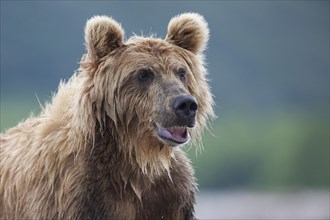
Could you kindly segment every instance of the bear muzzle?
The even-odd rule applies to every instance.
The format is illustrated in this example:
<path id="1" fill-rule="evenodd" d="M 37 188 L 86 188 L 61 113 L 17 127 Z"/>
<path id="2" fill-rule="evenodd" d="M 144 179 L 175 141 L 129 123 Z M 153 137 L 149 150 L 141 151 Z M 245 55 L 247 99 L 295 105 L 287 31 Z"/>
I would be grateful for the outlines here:
<path id="1" fill-rule="evenodd" d="M 155 122 L 155 126 L 157 130 L 157 134 L 159 138 L 160 138 L 167 143 L 172 146 L 183 144 L 189 141 L 190 137 L 188 130 L 188 128 L 191 128 L 195 126 L 195 122 L 196 114 L 198 107 L 197 101 L 193 96 L 189 95 L 181 95 L 174 98 L 171 104 L 171 109 L 173 113 L 173 122 L 167 125 L 167 126 L 156 123 Z M 167 118 L 172 118 L 171 116 Z"/>

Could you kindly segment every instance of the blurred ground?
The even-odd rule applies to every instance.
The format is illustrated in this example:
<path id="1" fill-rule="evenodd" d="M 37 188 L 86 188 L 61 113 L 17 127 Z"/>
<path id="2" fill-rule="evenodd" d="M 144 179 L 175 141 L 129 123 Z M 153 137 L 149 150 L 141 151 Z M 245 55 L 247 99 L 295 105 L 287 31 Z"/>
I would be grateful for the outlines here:
<path id="1" fill-rule="evenodd" d="M 199 219 L 267 219 L 281 219 L 285 220 L 296 219 L 300 219 L 321 220 L 330 218 L 329 209 L 329 191 L 325 190 L 316 191 L 310 190 L 291 192 L 273 192 L 243 191 L 207 191 L 201 190 L 197 197 L 196 217 Z"/>

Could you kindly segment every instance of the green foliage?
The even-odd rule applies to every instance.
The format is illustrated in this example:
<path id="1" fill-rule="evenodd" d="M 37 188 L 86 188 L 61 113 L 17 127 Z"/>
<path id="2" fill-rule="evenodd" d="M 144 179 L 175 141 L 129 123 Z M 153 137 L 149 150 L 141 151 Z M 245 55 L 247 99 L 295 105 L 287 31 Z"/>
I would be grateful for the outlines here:
<path id="1" fill-rule="evenodd" d="M 34 101 L 28 100 L 20 100 L 19 102 L 15 101 L 1 99 L 0 104 L 0 131 L 3 132 L 9 128 L 15 126 L 16 124 L 32 115 L 39 113 L 41 108 L 36 98 Z"/>
<path id="2" fill-rule="evenodd" d="M 284 188 L 321 187 L 329 187 L 329 122 L 328 117 L 292 114 L 286 113 L 287 114 L 274 115 L 269 118 L 265 118 L 255 116 L 250 118 L 242 116 L 233 115 L 229 117 L 218 120 L 214 125 L 214 131 L 215 137 L 210 134 L 206 134 L 204 138 L 204 151 L 196 156 L 193 150 L 189 152 L 196 170 L 196 173 L 201 187 L 219 187 L 223 188 L 240 187 L 276 189 Z"/>

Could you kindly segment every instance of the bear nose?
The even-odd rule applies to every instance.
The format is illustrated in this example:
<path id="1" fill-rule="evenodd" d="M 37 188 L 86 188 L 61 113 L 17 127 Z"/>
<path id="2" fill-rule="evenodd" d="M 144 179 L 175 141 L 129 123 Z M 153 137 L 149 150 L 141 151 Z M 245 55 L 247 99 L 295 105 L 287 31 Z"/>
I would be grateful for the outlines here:
<path id="1" fill-rule="evenodd" d="M 179 96 L 175 98 L 172 104 L 173 109 L 179 120 L 183 123 L 189 127 L 193 127 L 195 124 L 195 117 L 198 106 L 197 102 L 193 96 L 189 95 L 185 95 L 183 96 Z"/>

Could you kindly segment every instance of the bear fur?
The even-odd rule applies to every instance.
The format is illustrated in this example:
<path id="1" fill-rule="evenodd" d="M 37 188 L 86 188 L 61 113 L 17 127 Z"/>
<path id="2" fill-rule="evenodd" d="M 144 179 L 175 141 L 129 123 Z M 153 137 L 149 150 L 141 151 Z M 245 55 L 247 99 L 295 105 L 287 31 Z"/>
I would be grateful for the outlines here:
<path id="1" fill-rule="evenodd" d="M 52 99 L 51 103 L 47 103 L 38 117 L 31 117 L 0 135 L 0 219 L 172 219 L 193 219 L 195 199 L 196 184 L 191 163 L 179 146 L 187 142 L 190 138 L 199 145 L 202 132 L 213 115 L 213 101 L 207 81 L 203 53 L 207 44 L 209 33 L 208 25 L 201 15 L 194 13 L 185 13 L 172 18 L 169 24 L 166 39 L 161 39 L 152 37 L 134 36 L 125 41 L 123 29 L 119 23 L 107 16 L 96 16 L 87 21 L 85 29 L 85 43 L 87 51 L 82 57 L 79 69 L 67 82 L 61 82 L 57 92 Z M 185 111 L 188 104 L 189 118 L 181 117 L 177 111 Z M 177 106 L 177 99 L 187 98 L 183 105 Z"/>

